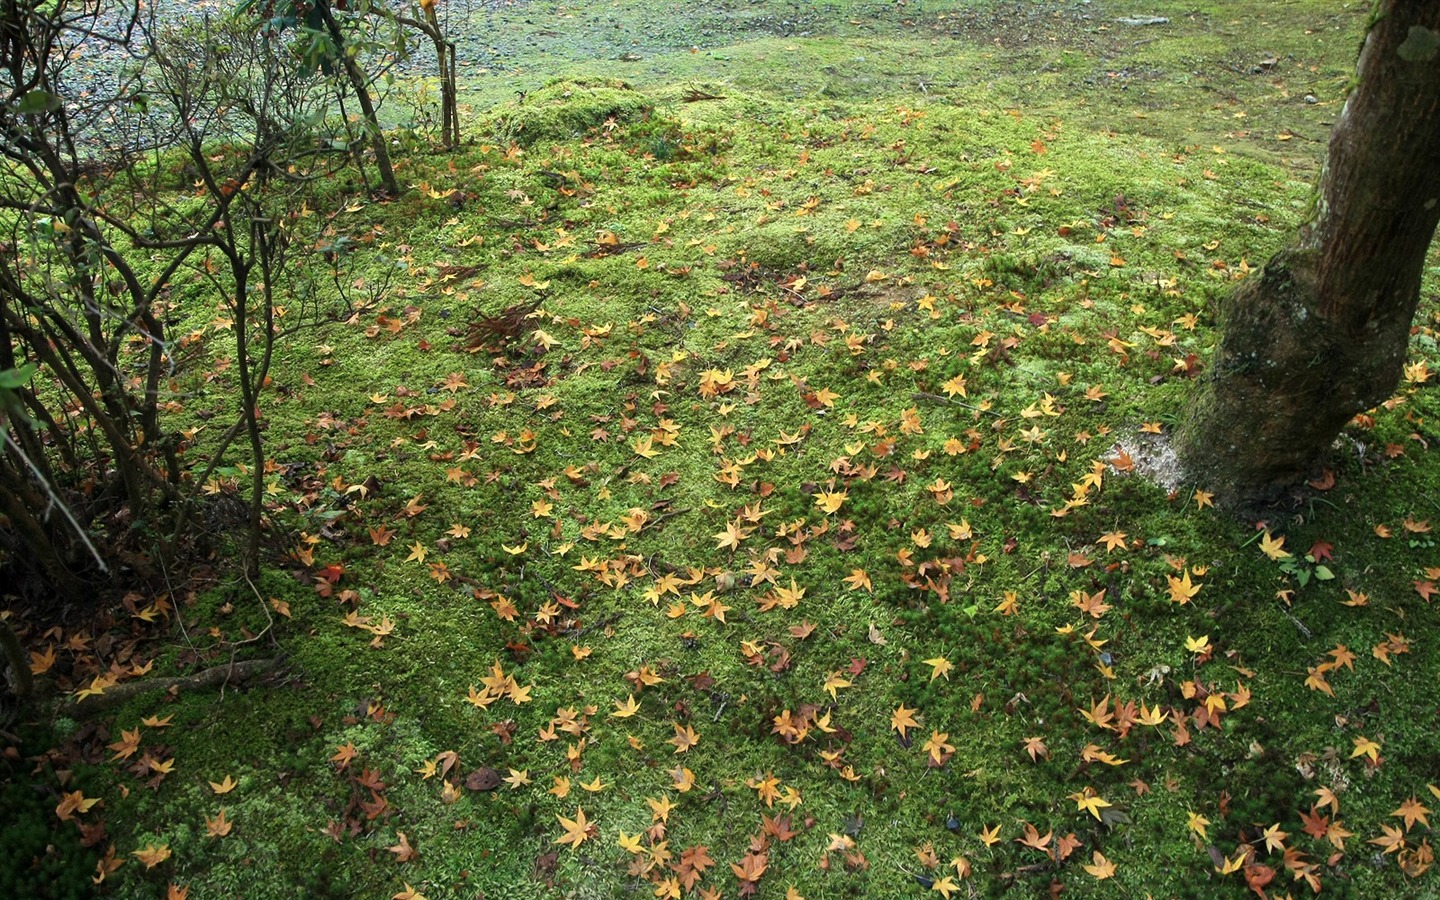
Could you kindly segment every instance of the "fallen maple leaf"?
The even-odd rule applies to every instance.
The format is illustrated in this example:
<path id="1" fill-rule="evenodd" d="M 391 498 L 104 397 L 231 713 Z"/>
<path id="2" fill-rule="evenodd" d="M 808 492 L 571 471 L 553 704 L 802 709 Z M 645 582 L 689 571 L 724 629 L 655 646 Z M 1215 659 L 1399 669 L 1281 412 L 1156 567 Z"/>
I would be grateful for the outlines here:
<path id="1" fill-rule="evenodd" d="M 608 715 L 613 718 L 627 718 L 636 714 L 639 710 L 639 705 L 632 692 L 625 701 L 613 701 L 616 709 Z"/>
<path id="2" fill-rule="evenodd" d="M 228 773 L 222 782 L 217 783 L 212 781 L 208 783 L 214 793 L 218 795 L 222 795 L 231 792 L 238 784 Z"/>
<path id="3" fill-rule="evenodd" d="M 1182 579 L 1167 575 L 1169 586 L 1170 599 L 1174 602 L 1181 605 L 1187 604 L 1194 599 L 1204 584 L 1192 584 L 1189 570 L 1182 572 Z"/>
<path id="4" fill-rule="evenodd" d="M 698 743 L 701 736 L 689 724 L 683 725 L 672 723 L 675 731 L 675 737 L 666 742 L 676 746 L 674 753 L 678 754 L 686 752 Z"/>
<path id="5" fill-rule="evenodd" d="M 206 817 L 206 825 L 208 835 L 214 837 L 224 837 L 229 835 L 233 827 L 233 823 L 226 819 L 226 810 L 222 806 L 217 816 L 213 818 Z"/>
<path id="6" fill-rule="evenodd" d="M 1034 825 L 1023 821 L 1024 833 L 1021 837 L 1015 839 L 1017 843 L 1027 846 L 1052 856 L 1052 851 L 1050 847 L 1053 837 L 1053 830 L 1049 830 L 1043 835 L 1039 834 L 1038 830 Z"/>
<path id="7" fill-rule="evenodd" d="M 572 820 L 557 814 L 557 819 L 566 833 L 554 842 L 563 845 L 569 844 L 573 850 L 586 840 L 593 836 L 593 832 L 597 830 L 594 823 L 588 821 L 582 808 L 577 806 L 577 816 Z"/>
<path id="8" fill-rule="evenodd" d="M 1114 876 L 1116 870 L 1114 864 L 1110 861 L 1097 850 L 1092 852 L 1093 865 L 1087 863 L 1083 867 L 1087 872 L 1099 880 L 1107 879 Z"/>
<path id="9" fill-rule="evenodd" d="M 823 687 L 831 696 L 833 700 L 838 700 L 836 692 L 838 689 L 851 687 L 854 684 L 850 680 L 844 677 L 844 672 L 837 670 L 828 675 Z"/>
<path id="10" fill-rule="evenodd" d="M 329 761 L 337 763 L 341 770 L 347 768 L 349 764 L 358 754 L 357 748 L 351 743 L 347 742 L 347 744 L 339 746 L 336 753 L 329 758 Z"/>
<path id="11" fill-rule="evenodd" d="M 1403 832 L 1397 827 L 1381 824 L 1383 833 L 1381 837 L 1371 839 L 1367 842 L 1381 847 L 1385 854 L 1396 852 L 1404 848 L 1405 841 Z"/>
<path id="12" fill-rule="evenodd" d="M 1380 748 L 1379 744 L 1363 736 L 1357 736 L 1354 740 L 1354 749 L 1350 755 L 1351 759 L 1362 756 L 1368 757 L 1373 762 L 1378 762 L 1378 755 Z"/>
<path id="13" fill-rule="evenodd" d="M 140 731 L 138 727 L 128 731 L 122 729 L 121 740 L 108 744 L 107 748 L 115 752 L 115 756 L 111 759 L 127 759 L 139 749 Z"/>
<path id="14" fill-rule="evenodd" d="M 1206 830 L 1210 822 L 1207 818 L 1198 813 L 1192 812 L 1188 812 L 1188 821 L 1187 825 L 1188 829 L 1195 833 L 1203 840 L 1208 839 Z"/>
<path id="15" fill-rule="evenodd" d="M 1087 786 L 1083 791 L 1070 794 L 1068 798 L 1076 801 L 1078 810 L 1087 811 L 1098 820 L 1102 819 L 1100 809 L 1113 806 L 1112 804 L 1100 797 L 1092 788 Z"/>
<path id="16" fill-rule="evenodd" d="M 902 702 L 892 714 L 890 718 L 891 729 L 898 732 L 902 741 L 908 740 L 908 730 L 919 726 L 918 722 L 913 715 L 918 709 L 907 709 Z"/>
<path id="17" fill-rule="evenodd" d="M 1284 840 L 1290 835 L 1280 830 L 1280 823 L 1276 823 L 1264 829 L 1261 836 L 1264 840 L 1267 851 L 1279 851 L 1283 853 L 1285 850 Z"/>
<path id="18" fill-rule="evenodd" d="M 101 801 L 99 798 L 85 798 L 81 790 L 63 794 L 61 802 L 56 807 L 56 814 L 60 821 L 70 821 L 77 813 L 84 814 Z"/>
<path id="19" fill-rule="evenodd" d="M 1278 538 L 1273 537 L 1270 531 L 1266 530 L 1260 542 L 1260 549 L 1268 558 L 1274 561 L 1290 557 L 1292 555 L 1283 549 L 1285 538 L 1282 536 Z"/>
<path id="20" fill-rule="evenodd" d="M 142 862 L 147 870 L 151 869 L 171 857 L 171 852 L 167 845 L 161 845 L 147 844 L 143 849 L 133 851 L 132 855 Z"/>
<path id="21" fill-rule="evenodd" d="M 385 849 L 395 855 L 397 861 L 403 863 L 413 861 L 418 858 L 418 853 L 409 843 L 407 835 L 403 832 L 397 832 L 398 843 Z"/>
<path id="22" fill-rule="evenodd" d="M 1389 814 L 1393 817 L 1402 817 L 1404 820 L 1406 833 L 1410 831 L 1413 825 L 1417 821 L 1429 828 L 1427 816 L 1430 810 L 1419 803 L 1416 797 L 1412 795 L 1395 811 Z"/>

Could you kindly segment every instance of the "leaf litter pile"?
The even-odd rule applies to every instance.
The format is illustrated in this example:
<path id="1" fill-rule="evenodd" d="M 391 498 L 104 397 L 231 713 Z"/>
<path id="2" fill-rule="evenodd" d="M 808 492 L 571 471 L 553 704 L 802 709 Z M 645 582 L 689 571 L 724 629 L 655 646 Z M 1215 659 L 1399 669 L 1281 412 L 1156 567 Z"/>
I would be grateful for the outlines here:
<path id="1" fill-rule="evenodd" d="M 85 702 L 130 681 L 278 654 L 275 673 L 240 687 L 144 695 L 105 715 L 61 720 L 49 751 L 24 764 L 58 780 L 54 817 L 100 856 L 93 877 L 117 896 L 684 897 L 972 896 L 977 894 L 1367 896 L 1434 891 L 1430 803 L 1439 802 L 1436 618 L 1435 303 L 1426 300 L 1400 392 L 1357 422 L 1290 518 L 1238 523 L 1214 512 L 1206 485 L 1158 486 L 1143 476 L 1216 339 L 1215 301 L 1284 241 L 1304 212 L 1310 181 L 1222 145 L 1177 146 L 1069 127 L 1059 113 L 954 102 L 804 108 L 717 91 L 715 100 L 606 121 L 577 138 L 541 135 L 403 163 L 414 190 L 387 205 L 331 195 L 354 289 L 385 285 L 354 319 L 291 345 L 263 407 L 273 452 L 266 474 L 276 562 L 252 588 L 217 564 L 158 596 L 134 596 L 85 628 L 25 628 L 34 670 Z M 207 491 L 241 492 L 244 469 L 220 469 Z M 224 387 L 227 360 L 217 355 L 190 377 Z M 565 104 L 584 91 L 562 83 L 526 102 Z M 194 343 L 224 325 L 197 313 Z"/>

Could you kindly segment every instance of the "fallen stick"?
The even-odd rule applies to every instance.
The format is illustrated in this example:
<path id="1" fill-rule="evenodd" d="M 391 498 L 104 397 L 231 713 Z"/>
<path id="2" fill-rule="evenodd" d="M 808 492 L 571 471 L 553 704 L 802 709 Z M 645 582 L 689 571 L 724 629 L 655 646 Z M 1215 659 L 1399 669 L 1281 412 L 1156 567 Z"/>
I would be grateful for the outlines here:
<path id="1" fill-rule="evenodd" d="M 103 693 L 77 700 L 72 694 L 61 702 L 59 712 L 69 715 L 88 715 L 118 706 L 137 696 L 154 691 L 169 691 L 173 689 L 198 689 L 248 680 L 267 673 L 276 667 L 278 659 L 259 659 L 221 665 L 185 676 L 161 677 L 126 682 L 107 689 Z"/>

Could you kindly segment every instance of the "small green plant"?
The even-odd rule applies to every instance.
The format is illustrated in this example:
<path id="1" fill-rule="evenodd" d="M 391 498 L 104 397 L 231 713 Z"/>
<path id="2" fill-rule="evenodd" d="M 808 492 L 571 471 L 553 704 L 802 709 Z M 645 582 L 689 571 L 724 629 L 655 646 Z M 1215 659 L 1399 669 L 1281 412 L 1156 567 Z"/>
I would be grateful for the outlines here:
<path id="1" fill-rule="evenodd" d="M 1318 562 L 1314 556 L 1308 553 L 1301 557 L 1291 555 L 1278 561 L 1278 566 L 1281 571 L 1295 578 L 1300 587 L 1306 586 L 1312 578 L 1317 581 L 1329 581 L 1335 578 L 1333 571 L 1326 565 Z"/>

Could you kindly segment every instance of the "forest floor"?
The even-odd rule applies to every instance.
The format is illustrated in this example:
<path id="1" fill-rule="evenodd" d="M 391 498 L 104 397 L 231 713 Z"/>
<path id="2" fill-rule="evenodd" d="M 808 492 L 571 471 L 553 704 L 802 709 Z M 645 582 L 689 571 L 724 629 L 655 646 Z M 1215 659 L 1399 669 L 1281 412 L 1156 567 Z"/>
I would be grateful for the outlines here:
<path id="1" fill-rule="evenodd" d="M 44 835 L 33 866 L 0 870 L 0 894 L 47 866 L 80 862 L 108 896 L 445 898 L 1147 896 L 1437 896 L 1428 803 L 1440 801 L 1437 725 L 1440 488 L 1436 268 L 1429 271 L 1405 381 L 1393 399 L 1357 420 L 1289 510 L 1240 522 L 1210 507 L 1210 485 L 1156 482 L 1167 434 L 1217 338 L 1216 304 L 1290 237 L 1308 210 L 1329 127 L 1340 109 L 1369 6 L 1359 2 L 636 2 L 450 6 L 460 50 L 466 146 L 447 155 L 400 144 L 405 196 L 381 203 L 337 179 L 312 204 L 342 210 L 337 273 L 375 303 L 350 321 L 287 343 L 262 406 L 270 441 L 270 564 L 253 584 L 216 559 L 157 595 L 131 594 L 83 623 L 16 620 L 41 678 L 64 694 L 260 659 L 275 667 L 242 683 L 139 695 L 99 714 L 80 701 L 3 753 L 4 800 Z M 229 375 L 221 342 L 182 376 L 194 412 L 221 400 Z M 223 325 L 198 282 L 183 306 L 200 348 Z M 217 473 L 215 495 L 241 491 L 239 467 Z"/>

